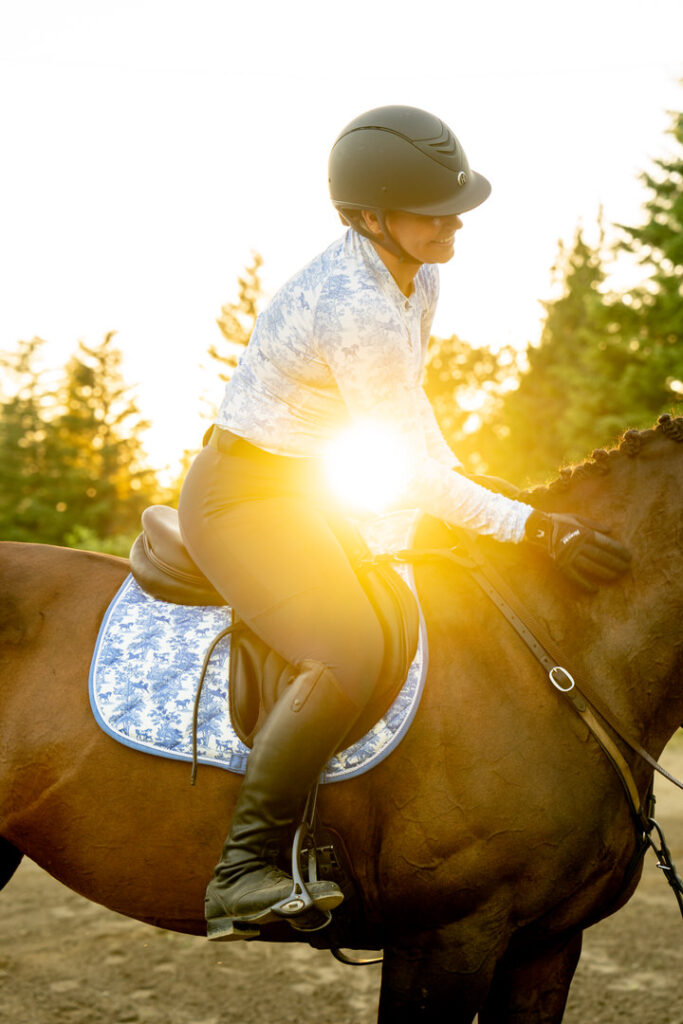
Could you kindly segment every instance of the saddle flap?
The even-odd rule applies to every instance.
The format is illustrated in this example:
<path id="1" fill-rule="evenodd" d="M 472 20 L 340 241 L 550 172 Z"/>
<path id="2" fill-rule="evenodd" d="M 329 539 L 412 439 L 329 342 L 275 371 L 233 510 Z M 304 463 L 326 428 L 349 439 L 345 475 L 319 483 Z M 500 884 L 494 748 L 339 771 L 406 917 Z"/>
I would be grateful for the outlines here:
<path id="1" fill-rule="evenodd" d="M 407 584 L 394 569 L 373 562 L 361 538 L 351 531 L 348 536 L 340 537 L 348 553 L 352 555 L 361 584 L 373 607 L 382 628 L 384 640 L 384 656 L 379 679 L 371 698 L 350 732 L 339 744 L 338 751 L 356 742 L 386 713 L 400 691 L 416 652 L 419 635 L 419 613 L 416 599 Z M 229 697 L 232 724 L 239 738 L 249 747 L 274 705 L 295 677 L 296 669 L 271 649 L 244 625 L 232 635 L 231 647 Z"/>
<path id="2" fill-rule="evenodd" d="M 232 634 L 230 654 L 228 696 L 231 722 L 238 736 L 246 746 L 251 747 L 257 733 L 263 725 L 268 714 L 280 696 L 296 675 L 295 668 L 269 647 L 244 625 L 240 623 L 240 628 Z"/>

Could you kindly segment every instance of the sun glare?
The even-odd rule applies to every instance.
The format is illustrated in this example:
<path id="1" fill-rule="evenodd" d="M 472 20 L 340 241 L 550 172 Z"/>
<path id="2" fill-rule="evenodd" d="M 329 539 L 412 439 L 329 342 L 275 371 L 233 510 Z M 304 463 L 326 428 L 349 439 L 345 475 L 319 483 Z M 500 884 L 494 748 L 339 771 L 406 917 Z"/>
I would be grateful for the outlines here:
<path id="1" fill-rule="evenodd" d="M 408 460 L 399 437 L 384 424 L 372 421 L 356 422 L 341 433 L 330 443 L 325 459 L 325 472 L 330 487 L 335 496 L 346 504 L 358 509 L 379 514 L 389 510 L 399 497 L 404 487 L 408 468 Z"/>
<path id="2" fill-rule="evenodd" d="M 479 411 L 486 402 L 486 392 L 481 389 L 470 389 L 461 391 L 458 395 L 457 400 L 458 404 L 462 410 L 471 413 Z"/>

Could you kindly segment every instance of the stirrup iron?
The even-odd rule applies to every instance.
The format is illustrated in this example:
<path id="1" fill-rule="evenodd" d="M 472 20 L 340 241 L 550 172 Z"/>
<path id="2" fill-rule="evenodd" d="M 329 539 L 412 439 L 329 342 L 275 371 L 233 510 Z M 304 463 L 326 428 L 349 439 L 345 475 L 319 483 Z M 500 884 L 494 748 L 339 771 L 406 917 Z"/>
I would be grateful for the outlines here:
<path id="1" fill-rule="evenodd" d="M 308 890 L 306 882 L 318 881 L 317 853 L 314 832 L 314 825 L 319 784 L 317 781 L 308 794 L 302 820 L 296 830 L 292 846 L 291 873 L 293 883 L 291 893 L 282 900 L 272 906 L 272 911 L 288 921 L 292 928 L 301 931 L 318 931 L 327 926 L 332 918 L 330 911 L 318 908 Z M 306 866 L 307 880 L 303 878 L 302 865 L 304 849 L 306 853 Z"/>

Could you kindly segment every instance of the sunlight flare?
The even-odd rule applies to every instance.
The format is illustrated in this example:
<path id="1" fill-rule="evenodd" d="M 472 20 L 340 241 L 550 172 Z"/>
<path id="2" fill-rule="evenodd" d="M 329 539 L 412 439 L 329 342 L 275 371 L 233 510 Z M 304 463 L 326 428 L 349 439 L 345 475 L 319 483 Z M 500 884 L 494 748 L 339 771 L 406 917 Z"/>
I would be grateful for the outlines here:
<path id="1" fill-rule="evenodd" d="M 386 425 L 377 421 L 358 421 L 344 430 L 330 443 L 324 460 L 326 479 L 335 497 L 357 509 L 379 514 L 389 510 L 396 502 L 404 489 L 409 469 L 409 460 L 400 436 Z"/>

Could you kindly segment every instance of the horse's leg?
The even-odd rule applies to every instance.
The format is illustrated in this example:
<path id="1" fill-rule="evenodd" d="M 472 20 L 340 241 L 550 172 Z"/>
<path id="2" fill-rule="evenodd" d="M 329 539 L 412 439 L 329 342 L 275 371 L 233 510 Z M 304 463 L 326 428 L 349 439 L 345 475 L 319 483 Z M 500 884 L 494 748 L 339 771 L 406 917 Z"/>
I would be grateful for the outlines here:
<path id="1" fill-rule="evenodd" d="M 23 855 L 14 845 L 4 838 L 0 836 L 0 890 L 4 887 L 11 878 L 22 860 Z"/>
<path id="2" fill-rule="evenodd" d="M 562 946 L 553 945 L 548 951 L 537 953 L 524 960 L 519 958 L 502 960 L 495 973 L 492 985 L 484 1006 L 479 1013 L 479 1024 L 559 1024 L 562 1020 L 569 989 L 581 953 L 582 933 L 578 932 L 569 937 Z"/>
<path id="3" fill-rule="evenodd" d="M 496 964 L 496 952 L 490 948 L 483 949 L 467 926 L 461 923 L 450 925 L 437 931 L 417 934 L 384 949 L 378 1020 L 380 1024 L 471 1024 L 489 988 Z"/>

